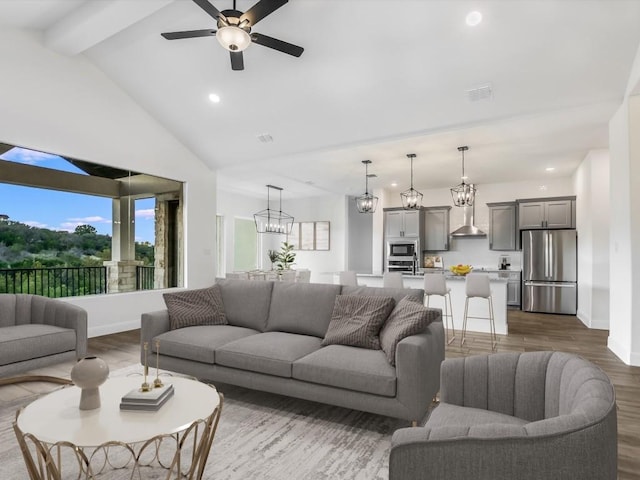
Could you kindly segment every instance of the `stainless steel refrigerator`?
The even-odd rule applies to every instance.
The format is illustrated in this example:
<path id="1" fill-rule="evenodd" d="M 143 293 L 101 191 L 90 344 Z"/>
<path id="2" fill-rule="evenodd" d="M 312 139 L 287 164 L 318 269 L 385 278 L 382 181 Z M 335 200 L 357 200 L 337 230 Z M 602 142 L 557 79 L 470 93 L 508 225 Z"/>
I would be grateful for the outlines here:
<path id="1" fill-rule="evenodd" d="M 522 308 L 526 311 L 535 312 L 569 314 L 575 315 L 577 310 L 577 237 L 576 230 L 530 230 L 522 231 L 523 269 L 523 285 Z"/>

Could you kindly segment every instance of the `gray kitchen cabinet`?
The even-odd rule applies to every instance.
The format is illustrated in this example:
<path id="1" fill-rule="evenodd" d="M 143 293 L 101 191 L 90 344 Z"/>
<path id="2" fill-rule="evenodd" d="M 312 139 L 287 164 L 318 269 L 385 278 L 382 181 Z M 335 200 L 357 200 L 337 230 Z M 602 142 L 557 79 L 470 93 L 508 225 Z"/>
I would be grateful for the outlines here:
<path id="1" fill-rule="evenodd" d="M 385 209 L 385 236 L 388 238 L 397 238 L 401 237 L 410 238 L 419 238 L 420 234 L 421 221 L 421 210 L 411 210 Z"/>
<path id="2" fill-rule="evenodd" d="M 423 250 L 428 251 L 449 251 L 449 245 L 450 206 L 441 206 L 439 207 L 428 207 L 424 208 L 424 214 L 425 218 L 424 222 L 425 234 L 425 238 Z"/>
<path id="3" fill-rule="evenodd" d="M 517 206 L 516 202 L 503 202 L 501 203 L 487 203 L 489 210 L 489 249 L 501 251 L 513 251 L 518 249 Z"/>
<path id="4" fill-rule="evenodd" d="M 519 208 L 518 212 L 520 229 L 548 229 L 575 228 L 575 197 L 564 197 L 560 198 L 537 199 L 523 200 L 518 200 Z"/>
<path id="5" fill-rule="evenodd" d="M 509 306 L 520 307 L 521 303 L 521 271 L 502 270 L 498 270 L 498 278 L 507 280 L 507 305 Z"/>

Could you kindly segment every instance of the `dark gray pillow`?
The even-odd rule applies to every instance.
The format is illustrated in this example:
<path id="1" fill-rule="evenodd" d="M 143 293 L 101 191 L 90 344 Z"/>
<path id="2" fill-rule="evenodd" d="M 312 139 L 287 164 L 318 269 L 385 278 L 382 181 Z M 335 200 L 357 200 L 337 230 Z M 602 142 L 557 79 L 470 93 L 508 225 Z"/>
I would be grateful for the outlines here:
<path id="1" fill-rule="evenodd" d="M 380 332 L 380 338 L 381 348 L 385 353 L 389 362 L 395 366 L 395 355 L 397 344 L 405 337 L 424 332 L 428 326 L 437 316 L 437 311 L 425 307 L 420 303 L 417 302 L 412 298 L 408 296 L 400 300 L 386 321 Z"/>
<path id="2" fill-rule="evenodd" d="M 211 287 L 200 289 L 188 290 L 162 294 L 168 310 L 171 330 L 191 326 L 208 325 L 224 325 L 228 323 L 225 315 L 223 302 L 219 286 L 215 285 Z"/>
<path id="3" fill-rule="evenodd" d="M 334 344 L 339 344 L 370 349 L 380 350 L 380 341 L 378 335 L 383 324 L 393 309 L 395 302 L 392 297 L 355 295 L 337 295 L 327 332 L 322 342 L 322 346 Z"/>

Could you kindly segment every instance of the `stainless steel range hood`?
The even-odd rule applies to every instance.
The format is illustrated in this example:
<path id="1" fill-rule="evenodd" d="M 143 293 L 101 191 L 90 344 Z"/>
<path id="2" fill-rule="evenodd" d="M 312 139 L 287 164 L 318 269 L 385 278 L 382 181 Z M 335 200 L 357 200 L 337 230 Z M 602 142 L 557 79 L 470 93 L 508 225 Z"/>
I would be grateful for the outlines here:
<path id="1" fill-rule="evenodd" d="M 462 226 L 451 233 L 451 237 L 474 237 L 481 238 L 486 237 L 486 234 L 474 225 L 474 220 L 475 206 L 464 206 L 463 209 L 464 221 Z"/>

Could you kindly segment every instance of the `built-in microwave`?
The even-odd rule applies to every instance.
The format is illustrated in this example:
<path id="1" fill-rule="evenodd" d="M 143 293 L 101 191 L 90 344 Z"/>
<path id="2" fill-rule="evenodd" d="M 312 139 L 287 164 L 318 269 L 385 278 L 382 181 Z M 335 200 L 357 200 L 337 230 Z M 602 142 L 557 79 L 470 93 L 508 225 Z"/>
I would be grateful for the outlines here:
<path id="1" fill-rule="evenodd" d="M 417 242 L 405 242 L 388 242 L 387 247 L 387 257 L 406 257 L 413 258 L 417 253 Z"/>

